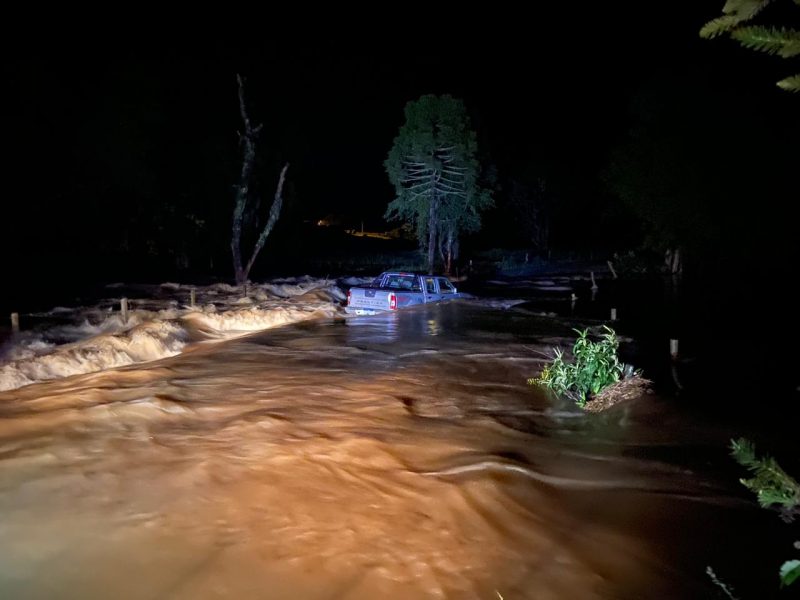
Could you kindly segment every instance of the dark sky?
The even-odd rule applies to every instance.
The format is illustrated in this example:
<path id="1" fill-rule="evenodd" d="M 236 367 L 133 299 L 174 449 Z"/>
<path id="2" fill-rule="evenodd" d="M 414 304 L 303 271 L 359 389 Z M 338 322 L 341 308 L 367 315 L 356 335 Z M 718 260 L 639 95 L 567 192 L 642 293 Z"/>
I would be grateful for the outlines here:
<path id="1" fill-rule="evenodd" d="M 273 38 L 276 27 L 269 27 L 255 40 L 228 35 L 227 40 L 165 40 L 152 46 L 145 35 L 137 43 L 72 39 L 70 44 L 26 48 L 5 60 L 5 77 L 12 107 L 10 147 L 50 147 L 60 156 L 79 163 L 97 141 L 98 129 L 105 130 L 122 155 L 146 145 L 169 147 L 170 162 L 193 162 L 196 145 L 214 139 L 220 143 L 235 142 L 237 123 L 235 72 L 246 74 L 253 116 L 265 123 L 263 145 L 274 153 L 297 164 L 297 175 L 307 175 L 316 183 L 305 192 L 303 201 L 325 210 L 332 199 L 367 209 L 384 204 L 390 191 L 381 164 L 401 121 L 404 103 L 424 93 L 450 93 L 465 99 L 488 153 L 497 161 L 541 155 L 545 149 L 558 161 L 563 154 L 593 156 L 624 122 L 630 93 L 641 80 L 671 61 L 680 62 L 697 46 L 696 32 L 705 15 L 687 14 L 681 28 L 674 27 L 679 14 L 642 21 L 647 11 L 609 12 L 577 18 L 568 11 L 536 13 L 536 8 L 523 25 L 510 16 L 485 23 L 482 29 L 453 25 L 427 43 L 420 32 L 374 32 L 307 33 Z M 108 122 L 127 119 L 129 124 L 117 132 Z M 18 156 L 23 170 L 29 161 Z"/>
<path id="2" fill-rule="evenodd" d="M 388 27 L 389 15 L 371 29 L 354 20 L 348 28 L 296 29 L 275 18 L 256 33 L 219 29 L 191 35 L 162 30 L 158 35 L 132 34 L 73 35 L 68 42 L 43 36 L 37 44 L 8 45 L 3 60 L 6 174 L 4 186 L 5 250 L 16 251 L 21 271 L 47 272 L 55 254 L 92 255 L 99 248 L 110 249 L 120 236 L 158 230 L 166 238 L 184 230 L 186 214 L 203 221 L 204 237 L 194 242 L 225 248 L 239 157 L 236 134 L 239 125 L 235 73 L 245 75 L 252 119 L 264 122 L 259 169 L 264 195 L 269 196 L 280 161 L 291 161 L 286 219 L 316 219 L 333 212 L 378 221 L 392 195 L 382 164 L 403 117 L 403 104 L 426 93 L 449 93 L 464 99 L 472 117 L 485 163 L 495 166 L 502 178 L 528 170 L 552 172 L 567 196 L 595 199 L 607 194 L 600 179 L 610 151 L 630 130 L 632 101 L 643 87 L 659 81 L 696 82 L 738 90 L 759 89 L 767 100 L 779 96 L 773 85 L 785 66 L 768 57 L 754 57 L 727 42 L 698 40 L 697 29 L 720 10 L 721 2 L 706 2 L 663 14 L 650 7 L 599 7 L 586 14 L 573 6 L 553 8 L 528 7 L 524 15 L 474 16 L 472 23 L 447 22 L 430 36 L 418 23 Z M 149 239 L 130 241 L 131 252 L 144 253 L 149 246 L 166 243 Z"/>

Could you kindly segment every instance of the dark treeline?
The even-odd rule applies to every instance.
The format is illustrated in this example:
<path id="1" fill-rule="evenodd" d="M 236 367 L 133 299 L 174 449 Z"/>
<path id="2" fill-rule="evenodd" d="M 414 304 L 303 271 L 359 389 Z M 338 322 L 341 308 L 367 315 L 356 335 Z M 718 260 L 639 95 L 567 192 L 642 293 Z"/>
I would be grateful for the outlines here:
<path id="1" fill-rule="evenodd" d="M 240 164 L 236 72 L 246 76 L 253 119 L 264 124 L 257 156 L 254 218 L 264 220 L 282 161 L 292 162 L 282 215 L 253 272 L 253 277 L 306 267 L 305 258 L 323 255 L 348 242 L 313 225 L 331 214 L 345 227 L 388 228 L 381 218 L 393 193 L 382 165 L 402 117 L 404 103 L 426 93 L 449 93 L 464 99 L 476 128 L 485 177 L 494 189 L 495 208 L 484 216 L 484 229 L 464 242 L 466 251 L 496 247 L 521 248 L 543 257 L 576 254 L 601 258 L 632 249 L 655 256 L 667 245 L 681 246 L 687 277 L 717 275 L 721 281 L 741 270 L 778 273 L 797 257 L 792 223 L 787 216 L 796 195 L 797 98 L 773 87 L 784 65 L 766 56 L 754 56 L 729 44 L 699 40 L 697 31 L 716 6 L 666 19 L 653 30 L 616 36 L 604 31 L 577 31 L 575 48 L 558 50 L 552 45 L 555 33 L 513 39 L 488 49 L 396 51 L 370 53 L 322 43 L 303 51 L 265 45 L 218 47 L 204 52 L 137 50 L 69 55 L 43 50 L 36 56 L 5 61 L 8 174 L 4 183 L 2 252 L 6 262 L 6 303 L 40 285 L 72 286 L 123 280 L 231 278 L 230 231 L 233 190 Z M 609 27 L 620 35 L 629 26 L 612 17 Z"/>

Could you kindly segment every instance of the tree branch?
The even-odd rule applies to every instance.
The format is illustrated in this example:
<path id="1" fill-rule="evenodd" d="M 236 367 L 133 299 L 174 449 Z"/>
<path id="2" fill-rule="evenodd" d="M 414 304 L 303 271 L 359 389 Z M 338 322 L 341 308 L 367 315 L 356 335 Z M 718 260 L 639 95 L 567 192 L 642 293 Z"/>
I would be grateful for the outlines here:
<path id="1" fill-rule="evenodd" d="M 245 278 L 246 278 L 258 254 L 261 250 L 266 240 L 279 216 L 283 201 L 283 197 L 282 193 L 284 185 L 286 173 L 289 167 L 288 161 L 282 168 L 270 212 L 268 220 L 257 241 L 250 259 L 247 264 L 245 272 Z"/>

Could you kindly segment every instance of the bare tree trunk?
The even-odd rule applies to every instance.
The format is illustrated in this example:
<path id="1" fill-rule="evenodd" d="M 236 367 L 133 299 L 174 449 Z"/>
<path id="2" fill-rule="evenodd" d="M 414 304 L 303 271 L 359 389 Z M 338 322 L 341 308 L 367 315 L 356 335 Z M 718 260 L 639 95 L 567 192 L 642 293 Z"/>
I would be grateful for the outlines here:
<path id="1" fill-rule="evenodd" d="M 673 254 L 672 269 L 672 273 L 676 275 L 682 275 L 682 267 L 681 252 L 679 247 L 677 247 Z"/>
<path id="2" fill-rule="evenodd" d="M 680 247 L 666 249 L 665 258 L 665 264 L 668 272 L 673 276 L 682 274 L 682 265 Z"/>
<path id="3" fill-rule="evenodd" d="M 429 214 L 428 250 L 427 254 L 428 270 L 429 274 L 433 274 L 434 267 L 436 240 L 436 207 L 435 202 L 431 202 Z"/>
<path id="4" fill-rule="evenodd" d="M 432 189 L 432 196 L 429 209 L 428 236 L 428 270 L 429 274 L 433 274 L 434 270 L 434 266 L 436 243 L 438 224 L 438 196 L 436 190 L 436 186 L 438 178 L 436 171 L 432 175 L 433 182 Z"/>
<path id="5" fill-rule="evenodd" d="M 446 236 L 443 235 L 443 232 L 440 231 L 438 236 L 437 245 L 440 260 L 441 260 L 442 264 L 446 264 L 445 250 Z"/>
<path id="6" fill-rule="evenodd" d="M 454 230 L 452 225 L 450 225 L 447 230 L 446 248 L 445 271 L 446 275 L 450 275 L 452 271 L 452 264 L 454 256 Z"/>
<path id="7" fill-rule="evenodd" d="M 541 223 L 537 230 L 537 240 L 536 244 L 540 254 L 543 254 L 549 250 L 549 225 L 546 217 L 540 216 Z"/>
<path id="8" fill-rule="evenodd" d="M 243 155 L 239 183 L 236 189 L 236 200 L 233 215 L 231 246 L 236 284 L 240 285 L 246 280 L 242 263 L 241 252 L 241 243 L 242 223 L 248 195 L 248 186 L 255 157 L 255 143 L 257 135 L 262 128 L 261 124 L 253 128 L 248 116 L 244 96 L 244 83 L 241 76 L 237 74 L 239 107 L 244 126 L 244 133 L 239 133 L 240 143 L 243 147 Z"/>
<path id="9" fill-rule="evenodd" d="M 282 193 L 285 180 L 285 176 L 290 163 L 286 163 L 282 168 L 270 212 L 268 220 L 257 241 L 250 258 L 243 272 L 243 282 L 247 280 L 250 271 L 256 258 L 263 247 L 266 240 L 279 216 L 282 205 L 283 199 Z"/>
<path id="10" fill-rule="evenodd" d="M 258 254 L 262 248 L 278 217 L 282 206 L 282 194 L 288 163 L 282 169 L 268 220 L 256 243 L 247 265 L 243 265 L 242 259 L 241 240 L 245 208 L 248 200 L 249 184 L 255 159 L 255 144 L 258 134 L 262 128 L 262 124 L 253 127 L 247 113 L 244 95 L 244 81 L 237 73 L 239 106 L 244 128 L 244 133 L 239 133 L 240 143 L 243 147 L 243 155 L 239 183 L 236 187 L 236 194 L 232 225 L 231 247 L 235 279 L 237 286 L 246 283 L 249 273 Z"/>

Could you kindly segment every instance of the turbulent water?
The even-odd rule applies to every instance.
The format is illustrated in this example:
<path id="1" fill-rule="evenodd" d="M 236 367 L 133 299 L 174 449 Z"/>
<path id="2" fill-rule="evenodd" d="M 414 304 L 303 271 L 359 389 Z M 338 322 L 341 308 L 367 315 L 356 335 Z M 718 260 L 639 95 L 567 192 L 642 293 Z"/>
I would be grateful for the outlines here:
<path id="1" fill-rule="evenodd" d="M 247 292 L 226 284 L 197 288 L 170 283 L 159 286 L 141 286 L 127 291 L 146 295 L 129 301 L 130 309 L 124 321 L 116 300 L 99 305 L 72 308 L 58 307 L 46 313 L 31 315 L 45 320 L 45 324 L 12 340 L 0 354 L 0 390 L 14 389 L 31 383 L 153 360 L 178 354 L 191 342 L 210 342 L 299 321 L 343 313 L 338 303 L 346 297 L 341 289 L 328 281 L 305 277 L 279 280 L 249 287 Z M 195 293 L 196 305 L 189 305 L 192 289 Z M 56 317 L 66 322 L 56 326 L 51 323 Z"/>
<path id="2" fill-rule="evenodd" d="M 713 445 L 724 445 L 727 433 L 687 423 L 669 402 L 651 396 L 602 416 L 586 416 L 524 384 L 540 367 L 548 348 L 572 335 L 567 324 L 486 302 L 461 301 L 372 317 L 340 319 L 336 291 L 316 282 L 281 296 L 276 289 L 243 306 L 143 314 L 132 330 L 116 327 L 44 352 L 31 342 L 3 367 L 7 391 L 0 393 L 0 594 L 9 598 L 201 599 L 206 598 L 454 598 L 517 599 L 707 597 L 712 590 L 704 571 L 715 559 L 726 518 L 745 505 L 704 461 Z M 273 310 L 290 311 L 294 324 L 242 336 Z M 128 352 L 138 334 L 156 340 L 152 354 Z M 113 362 L 71 369 L 99 355 L 122 356 Z"/>

